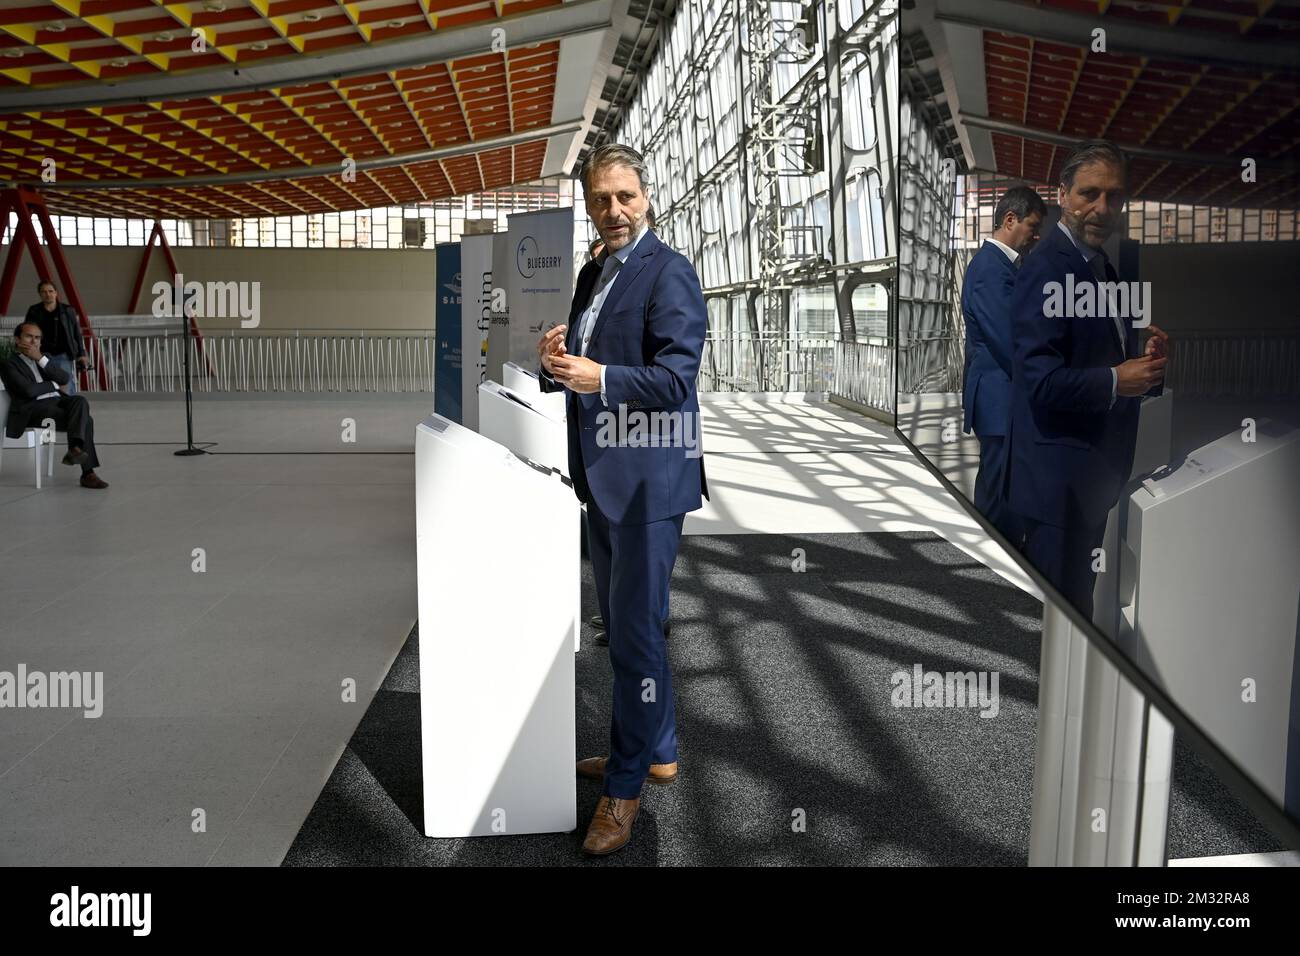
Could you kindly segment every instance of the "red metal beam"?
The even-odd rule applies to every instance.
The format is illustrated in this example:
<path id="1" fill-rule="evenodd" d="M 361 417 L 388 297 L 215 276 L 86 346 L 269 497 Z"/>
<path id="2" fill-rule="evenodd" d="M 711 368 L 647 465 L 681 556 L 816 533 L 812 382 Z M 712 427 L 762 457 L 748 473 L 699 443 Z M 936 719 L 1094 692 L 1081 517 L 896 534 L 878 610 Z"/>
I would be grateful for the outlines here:
<path id="1" fill-rule="evenodd" d="M 155 241 L 158 242 L 166 261 L 173 284 L 180 272 L 169 243 L 159 220 L 155 219 L 152 230 L 144 248 L 141 262 L 125 314 L 134 314 L 147 275 L 147 271 Z M 204 367 L 208 375 L 213 374 L 210 361 L 205 354 L 203 338 L 193 314 L 189 315 L 191 334 L 195 337 L 197 354 L 204 360 Z"/>
<path id="2" fill-rule="evenodd" d="M 77 314 L 81 332 L 92 362 L 96 368 L 99 388 L 106 391 L 109 387 L 107 373 L 97 338 L 94 334 L 72 272 L 67 261 L 50 215 L 42 196 L 34 191 L 19 186 L 15 201 L 20 211 L 20 218 L 30 223 L 30 218 L 33 214 L 39 219 L 51 258 L 62 282 L 69 304 Z M 41 280 L 50 278 L 37 242 L 34 227 L 29 227 L 29 246 L 33 247 L 32 258 L 38 262 L 38 273 Z M 77 371 L 80 387 L 85 388 L 88 384 L 88 374 L 84 371 Z"/>

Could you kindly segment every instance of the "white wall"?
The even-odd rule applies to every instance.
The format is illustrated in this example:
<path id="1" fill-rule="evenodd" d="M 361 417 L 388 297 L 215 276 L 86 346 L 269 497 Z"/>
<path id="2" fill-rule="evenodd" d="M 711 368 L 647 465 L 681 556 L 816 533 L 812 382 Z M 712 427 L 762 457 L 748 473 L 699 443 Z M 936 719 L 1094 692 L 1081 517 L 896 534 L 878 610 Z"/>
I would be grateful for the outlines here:
<path id="1" fill-rule="evenodd" d="M 260 282 L 260 328 L 300 328 L 433 329 L 435 310 L 435 254 L 434 250 L 286 249 L 204 248 L 182 247 L 173 251 L 185 281 Z M 90 315 L 124 314 L 143 253 L 139 247 L 83 247 L 64 248 L 84 304 Z M 6 314 L 19 316 L 38 299 L 35 290 L 38 275 L 25 255 Z M 155 247 L 150 260 L 150 269 L 136 311 L 148 314 L 155 299 L 150 287 L 157 281 L 170 281 L 163 254 Z M 238 319 L 206 318 L 200 327 L 213 329 L 239 327 Z"/>

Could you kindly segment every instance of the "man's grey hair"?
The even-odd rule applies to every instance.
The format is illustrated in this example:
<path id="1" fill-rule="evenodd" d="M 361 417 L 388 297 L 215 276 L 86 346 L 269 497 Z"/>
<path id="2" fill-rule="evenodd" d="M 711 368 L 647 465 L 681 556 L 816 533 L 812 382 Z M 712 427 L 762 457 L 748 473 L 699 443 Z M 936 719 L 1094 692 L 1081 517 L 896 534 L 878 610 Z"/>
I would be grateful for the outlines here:
<path id="1" fill-rule="evenodd" d="M 643 194 L 648 192 L 651 184 L 646 163 L 641 154 L 627 145 L 608 143 L 599 147 L 589 154 L 582 168 L 581 179 L 584 192 L 589 191 L 591 175 L 596 169 L 611 165 L 625 165 L 637 172 Z"/>
<path id="2" fill-rule="evenodd" d="M 1096 162 L 1104 162 L 1118 167 L 1127 183 L 1127 158 L 1120 148 L 1107 140 L 1096 139 L 1082 141 L 1074 146 L 1066 155 L 1061 168 L 1060 181 L 1067 189 L 1072 188 L 1076 172 L 1085 165 Z"/>

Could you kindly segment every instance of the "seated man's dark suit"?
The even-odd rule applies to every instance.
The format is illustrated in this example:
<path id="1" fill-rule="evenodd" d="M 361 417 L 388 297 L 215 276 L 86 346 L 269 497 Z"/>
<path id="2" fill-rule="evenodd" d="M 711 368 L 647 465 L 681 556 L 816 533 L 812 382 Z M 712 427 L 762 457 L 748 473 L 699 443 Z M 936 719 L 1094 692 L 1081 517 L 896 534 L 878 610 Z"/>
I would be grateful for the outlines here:
<path id="1" fill-rule="evenodd" d="M 69 447 L 79 446 L 87 453 L 87 459 L 82 465 L 82 474 L 90 474 L 99 464 L 94 442 L 94 423 L 89 411 L 89 403 L 83 396 L 61 394 L 44 398 L 57 390 L 56 385 L 66 385 L 70 379 L 69 373 L 50 360 L 40 367 L 28 362 L 25 356 L 15 353 L 0 365 L 0 375 L 11 400 L 6 423 L 6 434 L 12 438 L 19 438 L 27 427 L 41 427 L 45 419 L 52 419 L 57 429 L 67 433 Z"/>
<path id="2" fill-rule="evenodd" d="M 963 282 L 961 303 L 966 332 L 965 348 L 967 365 L 963 395 L 963 429 L 967 434 L 973 430 L 979 440 L 980 456 L 974 491 L 974 505 L 1010 542 L 1019 545 L 1018 520 L 1006 504 L 1004 467 L 1006 458 L 1004 444 L 1010 413 L 1012 354 L 1010 308 L 1017 267 L 995 243 L 986 240 L 968 265 Z"/>
<path id="3" fill-rule="evenodd" d="M 650 765 L 678 761 L 672 682 L 663 630 L 668 608 L 669 585 L 685 514 L 699 508 L 707 494 L 701 448 L 689 449 L 680 428 L 667 443 L 612 445 L 608 425 L 624 405 L 626 413 L 674 412 L 693 417 L 694 437 L 699 437 L 696 383 L 707 326 L 707 315 L 699 279 L 688 261 L 647 230 L 639 234 L 617 271 L 601 285 L 610 252 L 590 261 L 580 272 L 567 324 L 566 347 L 568 355 L 583 355 L 604 366 L 605 394 L 566 392 L 569 470 L 578 498 L 587 505 L 588 539 L 601 613 L 607 625 L 614 681 L 610 754 L 605 768 L 604 791 L 609 797 L 638 798 Z M 582 352 L 581 320 L 599 293 L 606 294 Z M 539 378 L 544 392 L 563 389 L 543 368 Z"/>
<path id="4" fill-rule="evenodd" d="M 1114 282 L 1118 277 L 1102 252 L 1078 247 L 1060 224 L 1048 231 L 1019 268 L 1013 292 L 1011 313 L 1014 348 L 1009 442 L 1009 506 L 1025 521 L 1025 556 L 1086 616 L 1091 618 L 1095 578 L 1093 551 L 1101 546 L 1107 517 L 1129 479 L 1134 455 L 1140 398 L 1117 396 L 1113 367 L 1139 354 L 1137 332 L 1130 319 L 1121 320 L 1122 335 L 1113 316 L 1049 317 L 1045 309 L 1049 282 L 1064 285 L 1067 274 L 1073 274 L 1075 288 L 1092 283 L 1096 295 L 1099 274 Z"/>

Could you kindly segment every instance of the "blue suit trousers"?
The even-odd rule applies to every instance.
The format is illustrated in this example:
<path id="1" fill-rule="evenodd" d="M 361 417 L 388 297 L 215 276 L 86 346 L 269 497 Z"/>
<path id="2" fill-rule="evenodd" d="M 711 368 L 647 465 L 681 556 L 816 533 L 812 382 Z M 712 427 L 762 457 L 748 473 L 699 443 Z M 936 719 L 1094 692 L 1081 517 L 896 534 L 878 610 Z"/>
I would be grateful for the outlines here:
<path id="1" fill-rule="evenodd" d="M 679 546 L 684 514 L 645 524 L 613 525 L 592 501 L 587 504 L 589 547 L 602 615 L 607 625 L 610 661 L 614 679 L 610 749 L 604 778 L 604 794 L 625 799 L 638 798 L 651 763 L 672 763 L 678 760 L 673 686 L 663 628 L 668 603 L 670 581 Z"/>

